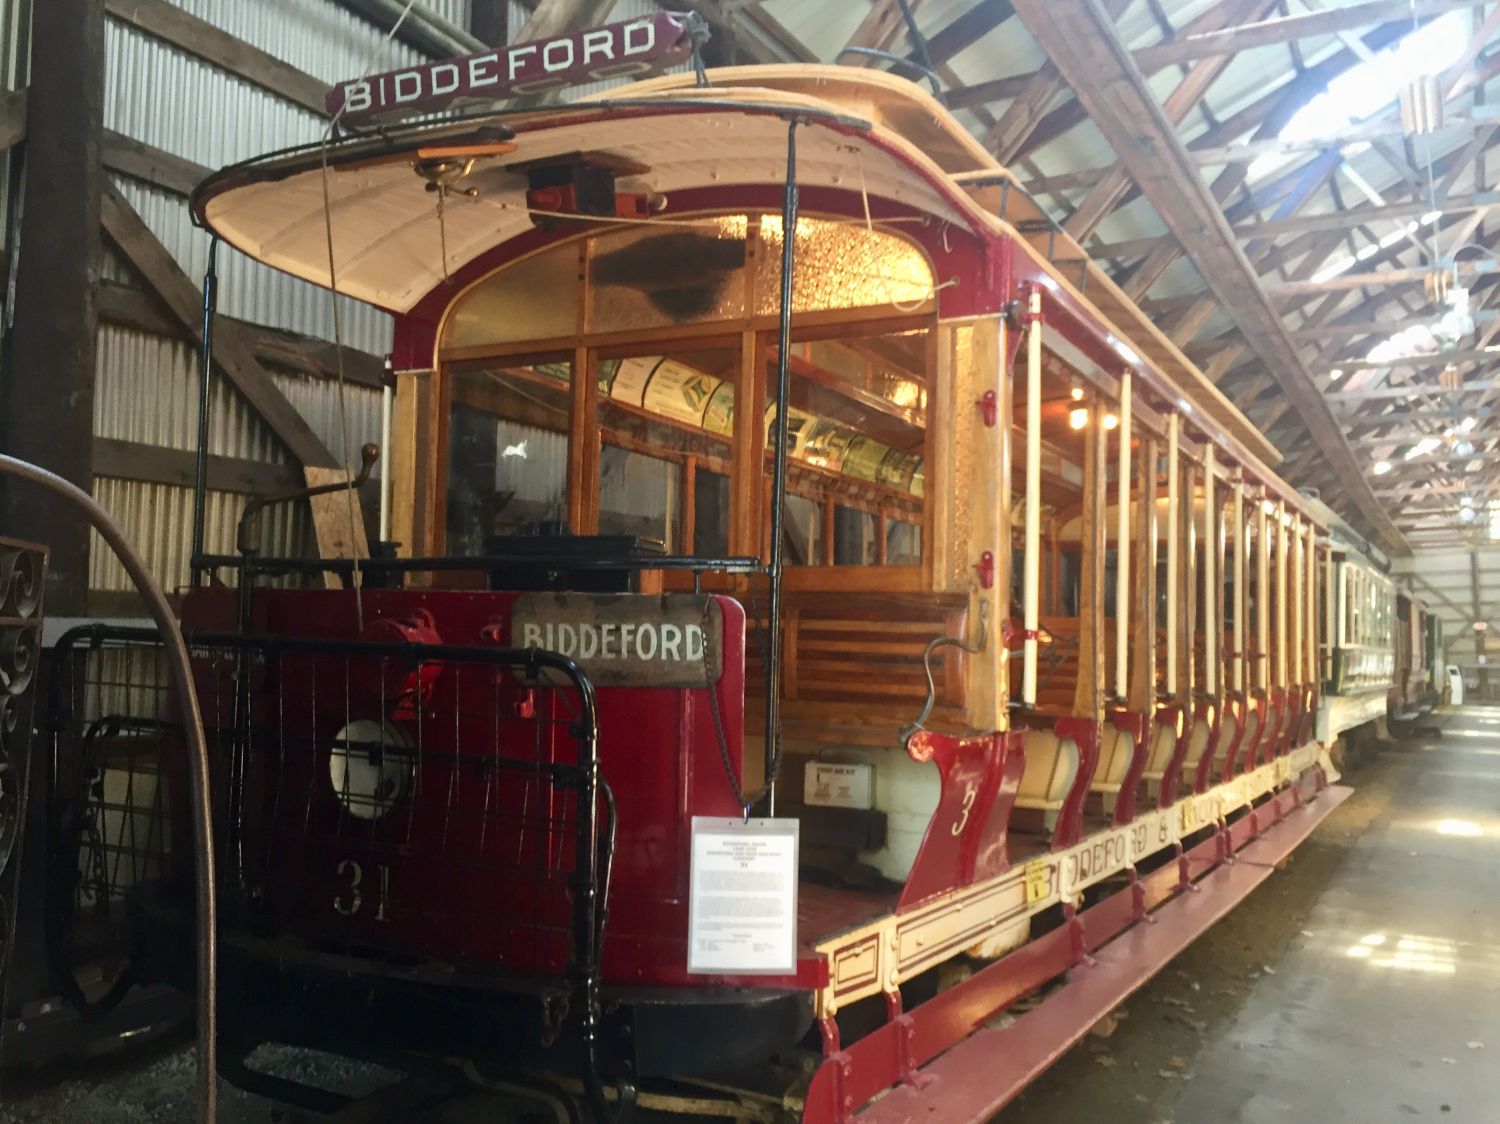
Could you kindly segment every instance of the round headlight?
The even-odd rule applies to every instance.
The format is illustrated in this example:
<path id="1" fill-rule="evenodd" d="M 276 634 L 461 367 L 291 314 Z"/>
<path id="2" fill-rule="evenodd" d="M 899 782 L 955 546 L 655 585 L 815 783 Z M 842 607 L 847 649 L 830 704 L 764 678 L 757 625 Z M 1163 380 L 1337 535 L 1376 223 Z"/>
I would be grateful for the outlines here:
<path id="1" fill-rule="evenodd" d="M 361 719 L 347 724 L 336 735 L 330 754 L 329 767 L 330 779 L 335 796 L 350 815 L 363 820 L 376 820 L 387 814 L 405 795 L 411 784 L 414 768 L 414 761 L 409 740 L 399 728 L 389 722 Z"/>

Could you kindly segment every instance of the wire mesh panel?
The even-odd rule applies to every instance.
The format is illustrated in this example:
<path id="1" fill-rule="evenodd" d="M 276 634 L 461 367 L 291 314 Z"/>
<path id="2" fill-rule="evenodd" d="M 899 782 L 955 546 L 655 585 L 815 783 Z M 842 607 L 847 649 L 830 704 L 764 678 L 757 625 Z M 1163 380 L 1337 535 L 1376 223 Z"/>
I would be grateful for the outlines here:
<path id="1" fill-rule="evenodd" d="M 543 653 L 394 641 L 384 642 L 191 635 L 195 682 L 212 753 L 215 820 L 226 942 L 272 954 L 335 953 L 397 966 L 433 961 L 468 967 L 543 992 L 567 992 L 581 978 L 594 987 L 612 820 L 600 828 L 594 689 L 569 661 Z M 151 634 L 91 627 L 61 641 L 52 715 L 58 765 L 53 787 L 57 905 L 55 956 L 89 1003 L 108 998 L 153 916 L 183 912 L 191 903 L 192 840 L 185 750 L 158 643 Z M 422 621 L 412 621 L 403 635 L 422 637 Z"/>

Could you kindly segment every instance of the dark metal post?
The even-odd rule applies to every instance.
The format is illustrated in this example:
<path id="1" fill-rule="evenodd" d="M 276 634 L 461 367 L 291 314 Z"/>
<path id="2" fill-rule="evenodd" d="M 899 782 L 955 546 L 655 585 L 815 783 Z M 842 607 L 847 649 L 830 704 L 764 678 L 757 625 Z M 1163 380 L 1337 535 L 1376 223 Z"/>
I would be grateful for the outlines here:
<path id="1" fill-rule="evenodd" d="M 211 241 L 203 288 L 203 318 L 200 355 L 197 445 L 195 467 L 192 551 L 190 558 L 192 583 L 198 585 L 203 571 L 198 561 L 204 552 L 207 458 L 208 452 L 210 405 L 209 401 L 213 359 L 213 340 L 218 284 L 216 261 L 219 240 L 216 234 Z"/>
<path id="2" fill-rule="evenodd" d="M 799 122 L 793 118 L 788 128 L 786 177 L 782 214 L 782 245 L 773 473 L 771 507 L 770 594 L 769 598 L 765 706 L 765 781 L 769 814 L 775 815 L 774 781 L 780 758 L 780 700 L 779 691 L 783 563 L 782 528 L 785 496 L 789 390 L 789 353 L 798 199 L 796 156 L 796 132 Z"/>

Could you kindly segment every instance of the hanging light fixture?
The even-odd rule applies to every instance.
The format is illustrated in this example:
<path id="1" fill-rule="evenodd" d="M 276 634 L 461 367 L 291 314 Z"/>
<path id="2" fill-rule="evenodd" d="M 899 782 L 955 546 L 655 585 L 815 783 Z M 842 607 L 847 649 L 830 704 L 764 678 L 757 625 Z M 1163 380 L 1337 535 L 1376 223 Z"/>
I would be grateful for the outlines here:
<path id="1" fill-rule="evenodd" d="M 1410 137 L 1432 133 L 1442 128 L 1444 115 L 1443 99 L 1437 74 L 1419 76 L 1400 90 L 1399 98 L 1403 135 Z"/>

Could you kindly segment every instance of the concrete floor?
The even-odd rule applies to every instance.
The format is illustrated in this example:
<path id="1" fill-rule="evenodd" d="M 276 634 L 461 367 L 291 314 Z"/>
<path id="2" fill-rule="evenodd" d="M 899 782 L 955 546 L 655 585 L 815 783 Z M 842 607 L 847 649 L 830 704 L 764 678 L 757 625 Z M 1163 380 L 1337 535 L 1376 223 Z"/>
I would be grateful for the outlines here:
<path id="1" fill-rule="evenodd" d="M 1264 1124 L 1303 1120 L 1331 1124 L 1436 1119 L 1470 1122 L 1500 1121 L 1500 707 L 1470 707 L 1453 714 L 1441 738 L 1405 747 L 1418 757 L 1384 817 L 1373 822 L 1347 855 L 1273 972 L 1261 976 L 1228 1029 L 1200 1054 L 1172 1112 L 1177 1124 Z"/>
<path id="2" fill-rule="evenodd" d="M 1442 737 L 1387 747 L 1346 778 L 1356 790 L 1279 871 L 1130 1000 L 1107 1037 L 1090 1035 L 997 1118 L 996 1124 L 1404 1124 L 1415 1119 L 1500 1124 L 1500 708 L 1471 707 L 1448 716 Z M 0 1091 L 0 1124 L 175 1121 L 191 1119 L 192 1053 L 167 1047 L 145 1062 L 106 1067 L 61 1083 Z M 330 1063 L 283 1051 L 276 1069 L 352 1089 L 374 1083 L 363 1067 Z M 477 1093 L 419 1118 L 426 1124 L 492 1124 L 517 1118 L 488 1095 Z M 224 1088 L 224 1124 L 264 1124 L 277 1118 L 272 1104 Z"/>

